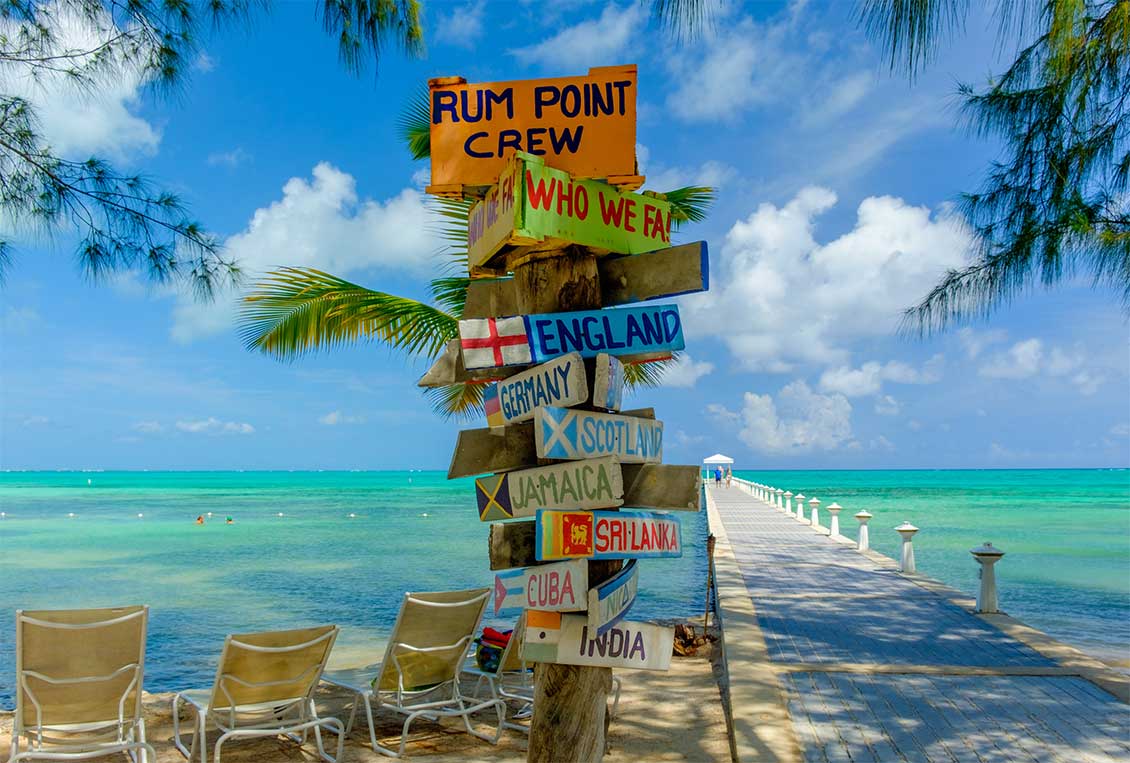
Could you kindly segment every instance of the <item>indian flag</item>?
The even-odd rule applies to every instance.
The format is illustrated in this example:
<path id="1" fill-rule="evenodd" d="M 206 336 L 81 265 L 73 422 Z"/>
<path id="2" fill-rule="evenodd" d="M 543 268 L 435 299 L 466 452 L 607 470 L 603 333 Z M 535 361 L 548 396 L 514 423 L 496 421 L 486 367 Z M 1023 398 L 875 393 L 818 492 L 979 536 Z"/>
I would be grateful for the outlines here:
<path id="1" fill-rule="evenodd" d="M 526 610 L 526 629 L 522 647 L 522 659 L 532 662 L 543 662 L 552 663 L 556 662 L 561 631 L 561 613 L 536 610 Z"/>

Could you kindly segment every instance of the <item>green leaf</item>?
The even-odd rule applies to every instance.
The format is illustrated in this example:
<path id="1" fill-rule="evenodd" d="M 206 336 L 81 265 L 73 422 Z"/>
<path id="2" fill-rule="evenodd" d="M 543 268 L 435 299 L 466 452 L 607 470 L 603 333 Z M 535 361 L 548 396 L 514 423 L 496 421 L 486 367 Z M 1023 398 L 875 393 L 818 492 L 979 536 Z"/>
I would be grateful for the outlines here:
<path id="1" fill-rule="evenodd" d="M 415 90 L 411 99 L 403 108 L 396 121 L 397 127 L 401 137 L 407 144 L 410 154 L 414 160 L 430 159 L 430 91 L 426 85 Z"/>

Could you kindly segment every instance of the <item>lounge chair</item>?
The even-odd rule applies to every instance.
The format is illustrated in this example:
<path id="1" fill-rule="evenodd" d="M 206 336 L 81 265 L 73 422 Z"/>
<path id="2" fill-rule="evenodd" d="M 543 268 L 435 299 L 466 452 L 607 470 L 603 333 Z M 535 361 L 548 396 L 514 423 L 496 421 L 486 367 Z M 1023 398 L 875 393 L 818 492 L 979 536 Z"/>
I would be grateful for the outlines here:
<path id="1" fill-rule="evenodd" d="M 210 723 L 222 732 L 214 746 L 214 763 L 221 763 L 221 747 L 229 739 L 269 737 L 283 735 L 301 744 L 305 742 L 309 731 L 313 730 L 318 753 L 326 761 L 334 763 L 343 757 L 344 730 L 339 719 L 318 717 L 313 697 L 339 629 L 331 624 L 303 629 L 230 635 L 225 641 L 212 689 L 183 691 L 175 695 L 172 704 L 174 744 L 189 761 L 199 752 L 200 763 L 207 763 L 206 733 Z M 182 704 L 190 706 L 195 710 L 195 728 L 190 750 L 181 739 L 180 712 Z M 322 738 L 323 728 L 337 734 L 336 755 L 332 757 L 326 752 Z"/>
<path id="2" fill-rule="evenodd" d="M 421 593 L 406 593 L 382 662 L 373 668 L 326 672 L 322 682 L 353 692 L 353 703 L 345 731 L 350 731 L 356 718 L 359 700 L 364 703 L 371 745 L 376 752 L 393 757 L 403 757 L 410 725 L 417 718 L 461 717 L 469 734 L 496 745 L 501 735 L 506 711 L 503 701 L 493 698 L 471 704 L 460 694 L 459 679 L 460 667 L 487 605 L 491 588 L 457 591 Z M 402 727 L 399 747 L 396 751 L 378 744 L 373 716 L 376 710 L 385 708 L 407 716 Z M 468 718 L 471 714 L 493 707 L 498 715 L 498 725 L 494 737 L 474 731 Z"/>
<path id="3" fill-rule="evenodd" d="M 525 662 L 521 657 L 521 648 L 525 633 L 526 614 L 524 610 L 513 629 L 511 638 L 499 658 L 499 668 L 497 672 L 486 671 L 479 667 L 473 654 L 469 655 L 462 672 L 478 679 L 475 690 L 477 695 L 481 690 L 482 681 L 486 681 L 493 699 L 515 700 L 525 704 L 513 718 L 517 719 L 529 716 L 534 700 L 534 682 L 533 665 Z M 618 708 L 621 686 L 621 679 L 614 675 L 612 679 L 613 693 L 613 705 L 610 711 L 610 717 L 614 717 Z M 529 726 L 506 720 L 503 726 L 529 734 Z"/>
<path id="4" fill-rule="evenodd" d="M 124 752 L 140 763 L 156 761 L 156 752 L 146 740 L 141 701 L 148 611 L 145 605 L 102 609 L 31 611 L 16 611 L 16 706 L 9 763 L 31 760 L 84 760 Z M 27 750 L 20 751 L 22 739 L 27 741 Z"/>

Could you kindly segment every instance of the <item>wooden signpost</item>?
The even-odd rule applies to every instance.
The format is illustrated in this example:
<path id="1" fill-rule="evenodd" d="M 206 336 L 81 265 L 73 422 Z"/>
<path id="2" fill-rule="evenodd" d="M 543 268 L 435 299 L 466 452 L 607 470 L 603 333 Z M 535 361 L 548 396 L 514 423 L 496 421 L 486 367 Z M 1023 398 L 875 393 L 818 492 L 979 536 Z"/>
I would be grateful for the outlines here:
<path id="1" fill-rule="evenodd" d="M 601 353 L 628 357 L 683 350 L 685 346 L 680 315 L 676 305 L 653 306 L 479 319 L 465 319 L 458 321 L 464 364 L 468 370 L 540 363 L 575 352 L 586 358 L 592 358 Z"/>
<path id="2" fill-rule="evenodd" d="M 623 487 L 620 464 L 613 456 L 594 459 L 569 462 L 481 477 L 476 480 L 476 496 L 480 520 L 491 521 L 534 516 L 539 508 L 568 509 L 596 509 L 617 507 L 623 504 Z"/>
<path id="3" fill-rule="evenodd" d="M 587 563 L 583 560 L 573 560 L 496 573 L 494 588 L 494 615 L 498 615 L 501 610 L 512 608 L 524 608 L 548 611 L 575 611 L 585 607 L 592 597 L 588 592 L 588 576 Z"/>
<path id="4" fill-rule="evenodd" d="M 590 630 L 601 636 L 625 616 L 635 601 L 638 589 L 638 576 L 639 566 L 637 560 L 631 559 L 625 565 L 622 570 L 610 579 L 589 590 L 588 595 L 588 614 Z M 545 606 L 541 609 L 551 609 Z"/>
<path id="5" fill-rule="evenodd" d="M 637 558 L 679 558 L 682 554 L 679 518 L 654 512 L 626 511 L 597 511 L 587 512 L 540 510 L 536 513 L 534 550 L 537 561 L 550 561 L 573 558 L 587 558 L 601 560 Z"/>
<path id="6" fill-rule="evenodd" d="M 636 188 L 645 180 L 635 172 L 637 74 L 636 65 L 592 68 L 587 76 L 489 83 L 468 83 L 462 77 L 448 77 L 429 80 L 431 184 L 426 189 L 429 193 L 447 196 L 477 195 L 498 182 L 508 157 L 517 150 L 544 157 L 551 165 L 580 178 L 606 178 L 610 184 Z"/>
<path id="7" fill-rule="evenodd" d="M 674 629 L 667 627 L 644 623 L 621 621 L 610 627 L 602 634 L 597 634 L 590 626 L 586 616 L 529 610 L 527 614 L 526 632 L 522 648 L 522 657 L 528 661 L 572 665 L 595 666 L 665 671 L 670 668 L 673 649 Z"/>
<path id="8" fill-rule="evenodd" d="M 553 250 L 571 244 L 580 244 L 601 253 L 637 254 L 670 246 L 671 208 L 669 203 L 657 197 L 622 191 L 601 181 L 572 178 L 569 173 L 551 167 L 539 157 L 519 151 L 510 158 L 499 180 L 469 212 L 468 255 L 470 271 L 474 275 L 482 269 L 497 269 L 507 253 Z"/>
<path id="9" fill-rule="evenodd" d="M 709 285 L 709 268 L 706 242 L 699 241 L 632 256 L 605 256 L 597 260 L 601 292 L 601 302 L 604 308 L 705 291 Z M 465 319 L 507 316 L 518 314 L 515 280 L 511 278 L 485 278 L 473 280 L 469 286 L 463 315 Z"/>
<path id="10" fill-rule="evenodd" d="M 539 457 L 571 460 L 586 459 L 607 455 L 616 455 L 623 463 L 659 463 L 662 457 L 663 426 L 661 422 L 620 414 L 607 414 L 571 409 L 546 407 L 536 409 L 534 424 L 536 450 Z"/>
<path id="11" fill-rule="evenodd" d="M 663 426 L 649 409 L 620 412 L 626 365 L 664 359 L 685 347 L 678 307 L 638 302 L 707 290 L 709 277 L 706 243 L 670 246 L 671 206 L 660 195 L 629 193 L 643 184 L 635 165 L 636 67 L 593 68 L 587 77 L 477 84 L 450 77 L 430 81 L 432 182 L 427 191 L 441 196 L 478 199 L 468 226 L 470 283 L 458 335 L 420 381 L 421 387 L 485 382 L 484 406 L 488 427 L 460 432 L 448 478 L 474 476 L 479 518 L 489 522 L 489 558 L 495 577 L 495 612 L 520 607 L 527 611 L 523 658 L 537 664 L 527 763 L 567 760 L 597 763 L 605 752 L 605 702 L 611 687 L 611 667 L 665 670 L 671 663 L 673 629 L 625 620 L 639 592 L 639 558 L 682 555 L 679 518 L 636 508 L 696 512 L 702 507 L 698 468 L 661 465 Z"/>
<path id="12" fill-rule="evenodd" d="M 484 393 L 484 404 L 489 426 L 500 426 L 504 424 L 532 420 L 535 407 L 548 405 L 559 406 L 571 406 L 585 403 L 590 396 L 583 360 L 579 353 L 570 353 L 510 377 L 501 382 L 488 385 Z"/>

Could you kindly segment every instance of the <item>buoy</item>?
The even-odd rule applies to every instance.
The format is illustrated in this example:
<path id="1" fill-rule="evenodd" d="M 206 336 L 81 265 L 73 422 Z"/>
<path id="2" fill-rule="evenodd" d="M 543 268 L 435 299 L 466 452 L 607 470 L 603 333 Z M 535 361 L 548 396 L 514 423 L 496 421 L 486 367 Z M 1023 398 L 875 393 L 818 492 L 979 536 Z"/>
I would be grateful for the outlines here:
<path id="1" fill-rule="evenodd" d="M 213 515 L 213 512 L 207 512 L 207 515 L 210 519 Z"/>
<path id="2" fill-rule="evenodd" d="M 141 519 L 144 517 L 144 514 L 142 513 L 138 513 L 137 516 L 140 520 Z"/>
<path id="3" fill-rule="evenodd" d="M 2 519 L 6 518 L 6 512 L 0 512 L 0 519 Z"/>
<path id="4" fill-rule="evenodd" d="M 88 486 L 92 485 L 92 479 L 88 478 L 87 482 Z"/>
<path id="5" fill-rule="evenodd" d="M 426 518 L 427 517 L 429 516 L 428 513 L 424 512 L 426 513 L 422 513 L 421 516 Z"/>
<path id="6" fill-rule="evenodd" d="M 279 517 L 283 517 L 285 515 L 281 512 L 278 512 L 277 516 Z"/>
<path id="7" fill-rule="evenodd" d="M 351 513 L 348 515 L 350 519 L 356 518 L 357 515 L 355 513 Z"/>
<path id="8" fill-rule="evenodd" d="M 76 516 L 75 513 L 71 512 L 67 514 L 68 518 L 73 518 Z"/>

